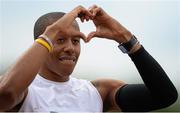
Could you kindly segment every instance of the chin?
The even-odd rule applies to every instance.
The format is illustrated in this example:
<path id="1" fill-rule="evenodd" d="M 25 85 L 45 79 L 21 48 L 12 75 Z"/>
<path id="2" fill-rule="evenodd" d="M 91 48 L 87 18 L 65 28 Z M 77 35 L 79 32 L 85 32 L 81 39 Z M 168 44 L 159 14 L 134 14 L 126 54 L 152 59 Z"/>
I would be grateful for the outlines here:
<path id="1" fill-rule="evenodd" d="M 57 62 L 50 63 L 48 64 L 48 68 L 58 75 L 61 76 L 70 76 L 74 70 L 75 66 L 76 66 L 76 62 L 68 61 L 55 61 Z"/>
<path id="2" fill-rule="evenodd" d="M 64 67 L 60 69 L 59 69 L 57 73 L 59 74 L 57 75 L 70 76 L 71 75 L 74 69 L 74 67 Z"/>
<path id="3" fill-rule="evenodd" d="M 71 75 L 73 71 L 64 71 L 60 73 L 65 76 L 70 76 Z"/>

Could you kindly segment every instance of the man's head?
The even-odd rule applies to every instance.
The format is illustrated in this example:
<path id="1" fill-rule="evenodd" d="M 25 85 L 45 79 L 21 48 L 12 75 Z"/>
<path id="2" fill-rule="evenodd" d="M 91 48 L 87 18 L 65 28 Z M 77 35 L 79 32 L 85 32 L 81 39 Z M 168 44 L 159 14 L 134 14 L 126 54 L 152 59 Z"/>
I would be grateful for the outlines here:
<path id="1" fill-rule="evenodd" d="M 67 35 L 64 35 L 64 36 L 60 34 L 58 39 L 55 41 L 53 50 L 49 55 L 46 62 L 45 63 L 42 67 L 44 71 L 52 74 L 50 75 L 58 75 L 62 77 L 66 76 L 66 77 L 70 75 L 72 72 L 75 66 L 77 61 L 80 54 L 80 37 L 74 36 L 73 35 L 73 34 L 67 31 Z M 52 24 L 65 15 L 65 13 L 59 12 L 51 12 L 53 13 L 49 13 L 42 16 L 36 21 L 34 28 L 34 37 L 35 39 L 45 31 L 46 27 Z M 77 30 L 79 31 L 79 27 L 77 22 L 75 20 L 74 23 L 72 25 L 72 29 Z"/>
<path id="2" fill-rule="evenodd" d="M 63 12 L 53 12 L 45 14 L 38 18 L 39 19 L 35 22 L 34 29 L 34 39 L 37 39 L 38 37 L 39 36 L 45 31 L 46 27 L 52 24 L 59 19 L 65 15 L 65 13 Z M 77 22 L 78 21 L 74 21 L 73 26 L 79 30 L 79 26 Z"/>

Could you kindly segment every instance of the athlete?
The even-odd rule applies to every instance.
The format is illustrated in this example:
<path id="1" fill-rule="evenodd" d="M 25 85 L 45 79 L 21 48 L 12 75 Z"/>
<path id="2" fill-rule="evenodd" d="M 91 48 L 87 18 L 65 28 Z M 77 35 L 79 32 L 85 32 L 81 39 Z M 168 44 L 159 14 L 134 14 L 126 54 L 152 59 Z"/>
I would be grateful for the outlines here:
<path id="1" fill-rule="evenodd" d="M 130 111 L 150 111 L 163 108 L 172 105 L 177 99 L 177 91 L 173 84 L 165 72 L 155 59 L 151 56 L 139 42 L 137 38 L 127 29 L 120 24 L 119 22 L 109 15 L 101 8 L 93 4 L 88 10 L 81 6 L 78 6 L 68 13 L 54 12 L 46 14 L 40 17 L 35 24 L 34 33 L 35 41 L 29 48 L 3 76 L 0 81 L 0 111 L 9 111 L 32 112 L 96 112 L 117 111 L 121 111 L 125 112 Z M 78 60 L 80 53 L 80 39 L 83 39 L 87 43 L 95 37 L 102 38 L 116 41 L 119 45 L 119 49 L 124 53 L 128 54 L 128 55 L 134 63 L 144 83 L 145 84 L 131 84 L 125 83 L 119 80 L 107 79 L 101 79 L 90 81 L 75 78 L 71 75 Z M 96 31 L 91 32 L 87 37 L 80 31 L 76 18 L 80 18 L 82 22 L 92 20 L 96 27 Z"/>

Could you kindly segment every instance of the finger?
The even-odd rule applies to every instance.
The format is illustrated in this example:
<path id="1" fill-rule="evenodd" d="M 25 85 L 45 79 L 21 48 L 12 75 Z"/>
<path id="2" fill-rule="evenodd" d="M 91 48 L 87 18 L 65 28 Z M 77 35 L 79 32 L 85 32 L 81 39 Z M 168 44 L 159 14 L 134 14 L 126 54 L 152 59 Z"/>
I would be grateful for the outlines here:
<path id="1" fill-rule="evenodd" d="M 81 20 L 81 22 L 84 22 L 84 20 L 89 21 L 90 18 L 91 18 L 93 17 L 89 17 L 89 16 L 85 14 L 82 12 L 79 14 L 78 15 L 78 16 Z"/>
<path id="2" fill-rule="evenodd" d="M 89 33 L 86 40 L 88 42 L 93 38 L 97 36 L 97 32 L 96 31 L 92 31 L 94 32 Z"/>
<path id="3" fill-rule="evenodd" d="M 94 4 L 94 5 L 91 6 L 87 9 L 89 10 L 93 9 L 98 7 L 98 6 Z"/>
<path id="4" fill-rule="evenodd" d="M 82 21 L 83 23 L 85 19 L 84 15 L 82 18 L 81 16 Z"/>
<path id="5" fill-rule="evenodd" d="M 95 16 L 101 11 L 101 8 L 99 7 L 95 8 L 94 8 L 92 12 L 92 15 Z"/>
<path id="6" fill-rule="evenodd" d="M 101 11 L 101 8 L 96 5 L 94 5 L 88 9 L 89 11 L 93 16 L 92 20 L 93 18 L 94 20 L 94 16 L 95 17 L 97 13 Z"/>
<path id="7" fill-rule="evenodd" d="M 83 13 L 79 13 L 78 16 L 80 18 L 84 16 L 84 14 Z"/>
<path id="8" fill-rule="evenodd" d="M 90 18 L 94 17 L 93 16 L 89 11 L 85 9 L 84 11 L 83 9 L 83 12 L 85 16 L 85 17 Z"/>
<path id="9" fill-rule="evenodd" d="M 85 17 L 86 21 L 89 21 L 90 17 L 86 16 Z"/>
<path id="10" fill-rule="evenodd" d="M 80 18 L 81 22 L 84 22 L 84 16 L 86 16 L 82 13 L 79 13 L 78 16 Z"/>
<path id="11" fill-rule="evenodd" d="M 83 18 L 82 17 L 80 18 L 81 22 L 83 22 Z"/>
<path id="12" fill-rule="evenodd" d="M 77 31 L 75 33 L 76 36 L 81 38 L 81 40 L 82 38 L 85 43 L 87 42 L 87 40 L 85 34 L 81 32 Z"/>
<path id="13" fill-rule="evenodd" d="M 92 15 L 92 7 L 89 7 L 88 10 Z"/>

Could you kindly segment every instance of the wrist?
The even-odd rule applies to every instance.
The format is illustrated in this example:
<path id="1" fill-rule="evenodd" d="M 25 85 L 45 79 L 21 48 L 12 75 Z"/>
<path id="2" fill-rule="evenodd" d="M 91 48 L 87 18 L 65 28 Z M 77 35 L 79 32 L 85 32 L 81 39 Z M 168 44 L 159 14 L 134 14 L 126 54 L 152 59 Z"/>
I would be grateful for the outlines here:
<path id="1" fill-rule="evenodd" d="M 119 43 L 125 43 L 129 41 L 133 35 L 132 33 L 131 35 L 131 32 L 127 30 L 125 31 L 122 33 L 122 32 L 119 34 L 117 39 L 115 40 Z"/>
<path id="2" fill-rule="evenodd" d="M 48 36 L 47 37 L 52 43 L 53 45 L 55 41 L 58 34 L 59 33 L 55 31 L 57 31 L 55 27 L 54 29 L 54 25 L 52 28 L 52 26 L 48 26 L 45 31 L 42 35 Z"/>
<path id="3" fill-rule="evenodd" d="M 137 39 L 133 34 L 129 41 L 123 43 L 119 43 L 119 44 L 118 48 L 124 53 L 129 54 L 133 53 L 139 49 L 140 47 L 139 41 Z"/>
<path id="4" fill-rule="evenodd" d="M 46 48 L 48 48 L 46 49 L 50 52 L 52 52 L 52 48 L 53 49 L 51 45 L 44 39 L 43 38 L 39 38 L 34 41 L 36 42 Z"/>
<path id="5" fill-rule="evenodd" d="M 138 41 L 138 43 L 134 45 L 128 54 L 132 54 L 139 50 L 141 47 L 141 45 Z"/>
<path id="6" fill-rule="evenodd" d="M 48 43 L 52 50 L 53 48 L 53 44 L 49 37 L 43 34 L 38 37 L 41 38 Z"/>

